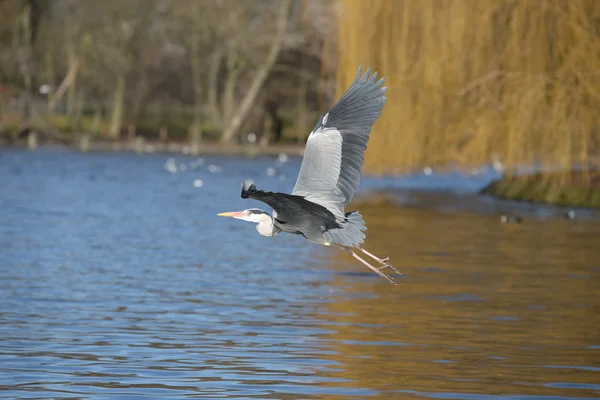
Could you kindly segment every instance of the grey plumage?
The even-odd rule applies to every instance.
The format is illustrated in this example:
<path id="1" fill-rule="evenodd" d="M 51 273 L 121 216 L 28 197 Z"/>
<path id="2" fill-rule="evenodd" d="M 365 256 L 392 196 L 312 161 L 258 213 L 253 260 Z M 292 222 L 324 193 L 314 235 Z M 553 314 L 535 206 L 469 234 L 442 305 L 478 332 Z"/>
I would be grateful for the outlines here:
<path id="1" fill-rule="evenodd" d="M 362 68 L 359 68 L 358 74 L 349 89 L 332 108 L 330 112 L 323 117 L 311 133 L 307 142 L 304 158 L 297 181 L 292 193 L 314 198 L 321 198 L 331 204 L 346 206 L 352 199 L 359 185 L 364 159 L 364 154 L 372 127 L 379 116 L 386 100 L 385 93 L 387 88 L 382 86 L 384 79 L 376 81 L 377 73 L 370 75 L 370 68 L 361 79 Z"/>
<path id="2" fill-rule="evenodd" d="M 359 185 L 364 161 L 364 154 L 372 127 L 379 116 L 386 100 L 384 95 L 387 88 L 382 86 L 384 79 L 376 81 L 377 73 L 370 75 L 370 68 L 362 78 L 362 68 L 359 68 L 358 74 L 349 89 L 320 121 L 311 133 L 307 142 L 304 158 L 297 181 L 291 194 L 303 196 L 308 200 L 324 206 L 334 214 L 341 227 L 325 231 L 323 235 L 326 241 L 352 247 L 358 246 L 364 241 L 366 228 L 361 215 L 355 211 L 348 215 L 344 213 L 345 207 L 352 199 Z"/>
<path id="3" fill-rule="evenodd" d="M 380 115 L 386 100 L 385 93 L 387 88 L 382 86 L 384 79 L 377 80 L 377 73 L 371 74 L 369 68 L 363 77 L 361 66 L 354 81 L 346 92 L 331 109 L 316 124 L 307 141 L 303 160 L 296 183 L 291 194 L 263 191 L 246 181 L 242 187 L 242 198 L 250 198 L 264 202 L 273 208 L 273 215 L 234 216 L 231 212 L 222 214 L 259 223 L 258 232 L 266 236 L 273 236 L 281 232 L 298 234 L 315 243 L 326 245 L 336 245 L 345 249 L 378 274 L 393 282 L 391 278 L 380 271 L 384 268 L 390 268 L 397 272 L 385 259 L 380 259 L 360 247 L 364 240 L 366 228 L 361 214 L 357 211 L 345 212 L 345 208 L 353 198 L 359 186 L 364 160 L 364 154 L 372 127 Z M 374 268 L 349 248 L 359 249 L 383 265 L 382 268 Z"/>
<path id="4" fill-rule="evenodd" d="M 321 205 L 310 201 L 301 196 L 275 192 L 267 192 L 256 189 L 255 185 L 244 182 L 241 194 L 242 198 L 249 198 L 261 201 L 272 207 L 273 211 L 272 222 L 274 229 L 274 235 L 282 231 L 294 234 L 299 234 L 316 243 L 325 244 L 323 233 L 331 229 L 336 229 L 341 227 L 333 214 L 327 209 Z"/>

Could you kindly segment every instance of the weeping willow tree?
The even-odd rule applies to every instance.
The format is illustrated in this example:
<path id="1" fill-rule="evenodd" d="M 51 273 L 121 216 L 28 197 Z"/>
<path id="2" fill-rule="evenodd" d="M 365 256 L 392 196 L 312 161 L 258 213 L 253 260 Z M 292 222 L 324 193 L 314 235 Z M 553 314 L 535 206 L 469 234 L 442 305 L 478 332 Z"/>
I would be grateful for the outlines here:
<path id="1" fill-rule="evenodd" d="M 588 165 L 594 153 L 599 151 L 600 90 L 600 0 L 339 0 L 338 35 L 337 94 L 342 94 L 354 77 L 359 64 L 375 68 L 387 77 L 388 99 L 381 117 L 375 126 L 365 161 L 366 168 L 372 172 L 396 172 L 421 166 L 457 164 L 467 166 L 488 162 L 494 157 L 500 157 L 507 167 L 535 163 L 569 168 L 578 162 Z"/>

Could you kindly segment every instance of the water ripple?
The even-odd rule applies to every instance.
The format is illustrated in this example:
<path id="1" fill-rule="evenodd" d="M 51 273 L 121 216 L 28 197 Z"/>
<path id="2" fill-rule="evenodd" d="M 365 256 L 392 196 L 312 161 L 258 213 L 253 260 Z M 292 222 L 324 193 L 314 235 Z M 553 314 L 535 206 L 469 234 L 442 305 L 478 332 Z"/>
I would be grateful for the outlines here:
<path id="1" fill-rule="evenodd" d="M 233 157 L 207 157 L 201 162 L 190 156 L 177 156 L 170 164 L 190 166 L 169 171 L 163 166 L 171 156 L 100 153 L 83 154 L 57 149 L 41 149 L 35 152 L 2 149 L 0 153 L 0 315 L 0 398 L 209 398 L 264 399 L 329 398 L 574 399 L 600 396 L 598 378 L 599 274 L 596 246 L 600 229 L 593 223 L 574 226 L 568 221 L 531 221 L 509 229 L 489 215 L 432 211 L 423 207 L 402 209 L 360 205 L 369 229 L 368 248 L 377 254 L 389 254 L 405 274 L 396 289 L 334 249 L 321 248 L 287 234 L 269 240 L 258 235 L 250 224 L 216 217 L 216 213 L 263 205 L 239 199 L 240 181 L 250 179 L 269 190 L 290 191 L 294 180 L 278 178 L 295 176 L 300 166 L 297 157 L 278 164 L 273 157 L 250 161 Z M 454 174 L 444 179 L 447 185 L 469 188 L 490 177 L 470 178 Z M 423 188 L 440 184 L 423 175 L 405 180 Z M 365 186 L 375 188 L 391 180 L 365 179 Z M 276 166 L 276 175 L 265 172 Z"/>

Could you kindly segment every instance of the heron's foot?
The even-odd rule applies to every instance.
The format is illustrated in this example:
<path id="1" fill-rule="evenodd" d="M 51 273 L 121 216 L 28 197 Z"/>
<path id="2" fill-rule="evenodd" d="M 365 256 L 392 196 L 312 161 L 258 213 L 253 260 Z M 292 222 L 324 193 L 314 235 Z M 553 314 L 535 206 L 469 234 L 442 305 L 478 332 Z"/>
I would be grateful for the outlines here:
<path id="1" fill-rule="evenodd" d="M 391 276 L 381 270 L 383 270 L 389 267 L 383 266 L 385 267 L 376 268 L 376 271 L 378 275 L 387 280 L 394 285 L 398 285 L 397 284 L 393 278 Z"/>
<path id="2" fill-rule="evenodd" d="M 377 262 L 383 266 L 376 269 L 381 272 L 382 270 L 386 269 L 390 269 L 399 275 L 402 275 L 396 268 L 389 263 L 390 257 L 380 258 L 360 247 L 359 247 L 362 252 L 370 257 Z"/>
<path id="3" fill-rule="evenodd" d="M 381 277 L 385 279 L 394 285 L 398 285 L 395 281 L 391 276 L 381 270 L 388 268 L 388 267 L 393 269 L 393 270 L 397 272 L 393 267 L 389 266 L 385 266 L 378 268 L 371 266 L 368 263 L 364 262 L 362 262 L 366 265 L 379 275 Z"/>
<path id="4" fill-rule="evenodd" d="M 384 268 L 376 268 L 356 254 L 356 253 L 349 248 L 344 246 L 339 246 L 370 269 L 378 275 L 383 278 L 390 282 L 391 284 L 396 285 L 397 285 L 393 278 L 392 278 L 385 273 L 380 270 Z"/>
<path id="5" fill-rule="evenodd" d="M 380 271 L 384 269 L 390 269 L 396 273 L 396 274 L 401 275 L 402 275 L 402 273 L 398 271 L 395 267 L 390 264 L 386 262 L 382 267 L 378 268 Z"/>

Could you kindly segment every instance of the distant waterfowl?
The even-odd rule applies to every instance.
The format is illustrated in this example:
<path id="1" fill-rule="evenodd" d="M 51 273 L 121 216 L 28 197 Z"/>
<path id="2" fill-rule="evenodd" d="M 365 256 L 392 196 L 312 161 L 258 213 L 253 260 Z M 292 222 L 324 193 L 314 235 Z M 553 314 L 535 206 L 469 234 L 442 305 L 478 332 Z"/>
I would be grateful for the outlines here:
<path id="1" fill-rule="evenodd" d="M 512 215 L 502 215 L 500 218 L 501 222 L 504 223 L 520 223 L 522 222 L 522 218 L 518 216 Z"/>
<path id="2" fill-rule="evenodd" d="M 574 210 L 570 210 L 565 214 L 566 218 L 573 220 L 574 218 L 575 220 L 575 212 Z"/>

